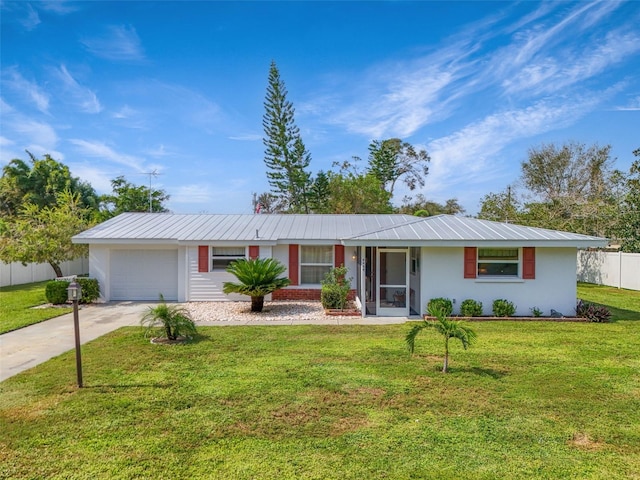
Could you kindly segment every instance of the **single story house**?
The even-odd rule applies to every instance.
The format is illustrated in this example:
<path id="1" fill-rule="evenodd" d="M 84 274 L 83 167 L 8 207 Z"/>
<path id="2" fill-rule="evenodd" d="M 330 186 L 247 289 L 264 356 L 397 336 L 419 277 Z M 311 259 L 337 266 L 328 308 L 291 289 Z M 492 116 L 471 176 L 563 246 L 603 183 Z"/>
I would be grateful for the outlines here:
<path id="1" fill-rule="evenodd" d="M 124 213 L 75 236 L 73 242 L 89 245 L 89 274 L 100 282 L 102 301 L 127 300 L 157 300 L 160 294 L 172 301 L 215 301 L 249 299 L 238 295 L 224 295 L 221 284 L 236 279 L 224 269 L 238 258 L 273 257 L 286 266 L 291 285 L 274 293 L 272 299 L 319 299 L 322 279 L 330 267 L 344 265 L 348 268 L 353 294 L 364 316 L 406 316 L 423 313 L 429 300 L 436 297 L 447 297 L 453 300 L 456 314 L 462 300 L 469 298 L 483 302 L 485 314 L 490 314 L 493 300 L 503 297 L 517 305 L 517 315 L 529 315 L 533 306 L 548 314 L 551 309 L 573 316 L 576 299 L 576 248 L 607 246 L 604 238 L 442 214 L 425 218 L 399 214 L 379 215 L 325 215 Z"/>

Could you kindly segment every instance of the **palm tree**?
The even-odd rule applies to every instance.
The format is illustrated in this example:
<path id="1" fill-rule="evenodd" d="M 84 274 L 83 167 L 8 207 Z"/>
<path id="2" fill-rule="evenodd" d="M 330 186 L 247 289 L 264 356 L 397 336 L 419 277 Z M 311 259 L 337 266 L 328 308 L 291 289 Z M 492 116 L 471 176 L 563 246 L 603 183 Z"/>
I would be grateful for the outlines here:
<path id="1" fill-rule="evenodd" d="M 176 305 L 167 305 L 162 294 L 160 294 L 160 304 L 154 307 L 149 307 L 143 316 L 140 323 L 147 328 L 146 333 L 149 334 L 154 328 L 159 327 L 160 331 L 166 336 L 168 340 L 177 340 L 179 336 L 191 337 L 197 333 L 195 324 L 188 311 L 183 307 Z"/>
<path id="2" fill-rule="evenodd" d="M 223 290 L 224 294 L 235 293 L 251 296 L 251 312 L 261 312 L 263 308 L 264 296 L 273 292 L 290 284 L 290 280 L 285 277 L 279 277 L 287 268 L 278 261 L 272 258 L 257 258 L 255 259 L 240 259 L 232 263 L 227 267 L 227 271 L 235 275 L 239 283 L 229 282 L 223 282 Z"/>
<path id="3" fill-rule="evenodd" d="M 425 328 L 433 328 L 444 337 L 445 354 L 442 372 L 445 373 L 448 371 L 449 343 L 449 338 L 456 338 L 460 340 L 465 351 L 476 339 L 477 335 L 473 330 L 462 322 L 449 319 L 443 309 L 435 309 L 433 313 L 436 319 L 432 321 L 423 320 L 421 324 L 415 325 L 407 334 L 405 339 L 409 352 L 413 354 L 415 346 L 415 340 L 418 334 Z"/>

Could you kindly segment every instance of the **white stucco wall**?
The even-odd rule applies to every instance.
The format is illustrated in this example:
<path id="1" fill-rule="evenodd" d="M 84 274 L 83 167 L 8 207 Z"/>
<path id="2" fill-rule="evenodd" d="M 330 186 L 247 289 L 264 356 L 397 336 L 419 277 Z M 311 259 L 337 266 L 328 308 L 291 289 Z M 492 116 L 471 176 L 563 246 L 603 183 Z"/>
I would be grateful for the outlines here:
<path id="1" fill-rule="evenodd" d="M 491 280 L 483 278 L 464 279 L 464 264 L 463 257 L 464 251 L 462 247 L 440 247 L 436 248 L 426 247 L 422 250 L 420 266 L 421 274 L 421 313 L 425 312 L 428 301 L 435 297 L 447 297 L 455 300 L 454 313 L 458 314 L 461 301 L 469 298 L 483 302 L 483 314 L 491 314 L 493 300 L 501 298 L 511 301 L 517 306 L 516 315 L 531 315 L 530 307 L 539 307 L 545 315 L 549 315 L 551 308 L 568 316 L 575 316 L 576 292 L 576 248 L 536 248 L 536 278 L 532 280 L 495 279 Z"/>

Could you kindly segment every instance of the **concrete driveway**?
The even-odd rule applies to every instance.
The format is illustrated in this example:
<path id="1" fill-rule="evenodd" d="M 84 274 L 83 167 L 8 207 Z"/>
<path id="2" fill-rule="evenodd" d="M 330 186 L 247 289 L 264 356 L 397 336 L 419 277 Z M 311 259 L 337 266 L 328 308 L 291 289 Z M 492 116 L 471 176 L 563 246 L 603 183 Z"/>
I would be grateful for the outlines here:
<path id="1" fill-rule="evenodd" d="M 67 351 L 75 348 L 73 321 L 73 312 L 17 330 L 0 335 L 0 382 L 23 371 L 35 366 Z M 138 325 L 142 314 L 151 303 L 126 302 L 82 306 L 79 311 L 80 333 L 81 343 L 86 343 L 121 327 L 126 326 Z"/>

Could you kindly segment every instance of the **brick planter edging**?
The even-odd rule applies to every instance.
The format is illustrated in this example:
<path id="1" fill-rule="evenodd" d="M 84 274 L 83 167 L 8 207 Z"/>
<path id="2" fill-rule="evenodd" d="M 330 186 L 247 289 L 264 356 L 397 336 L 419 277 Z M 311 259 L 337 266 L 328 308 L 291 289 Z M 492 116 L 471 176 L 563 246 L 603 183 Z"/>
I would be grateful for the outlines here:
<path id="1" fill-rule="evenodd" d="M 330 316 L 361 316 L 361 312 L 360 310 L 348 309 L 343 310 L 341 309 L 325 309 L 325 315 Z"/>
<path id="2" fill-rule="evenodd" d="M 490 321 L 524 321 L 522 322 L 533 321 L 558 322 L 580 322 L 591 323 L 588 319 L 579 317 L 526 317 L 522 316 L 510 317 L 496 317 L 492 316 L 472 317 L 453 316 L 446 318 L 452 320 L 459 320 L 475 322 Z M 423 315 L 423 319 L 428 320 L 435 320 L 436 317 L 427 315 Z"/>

